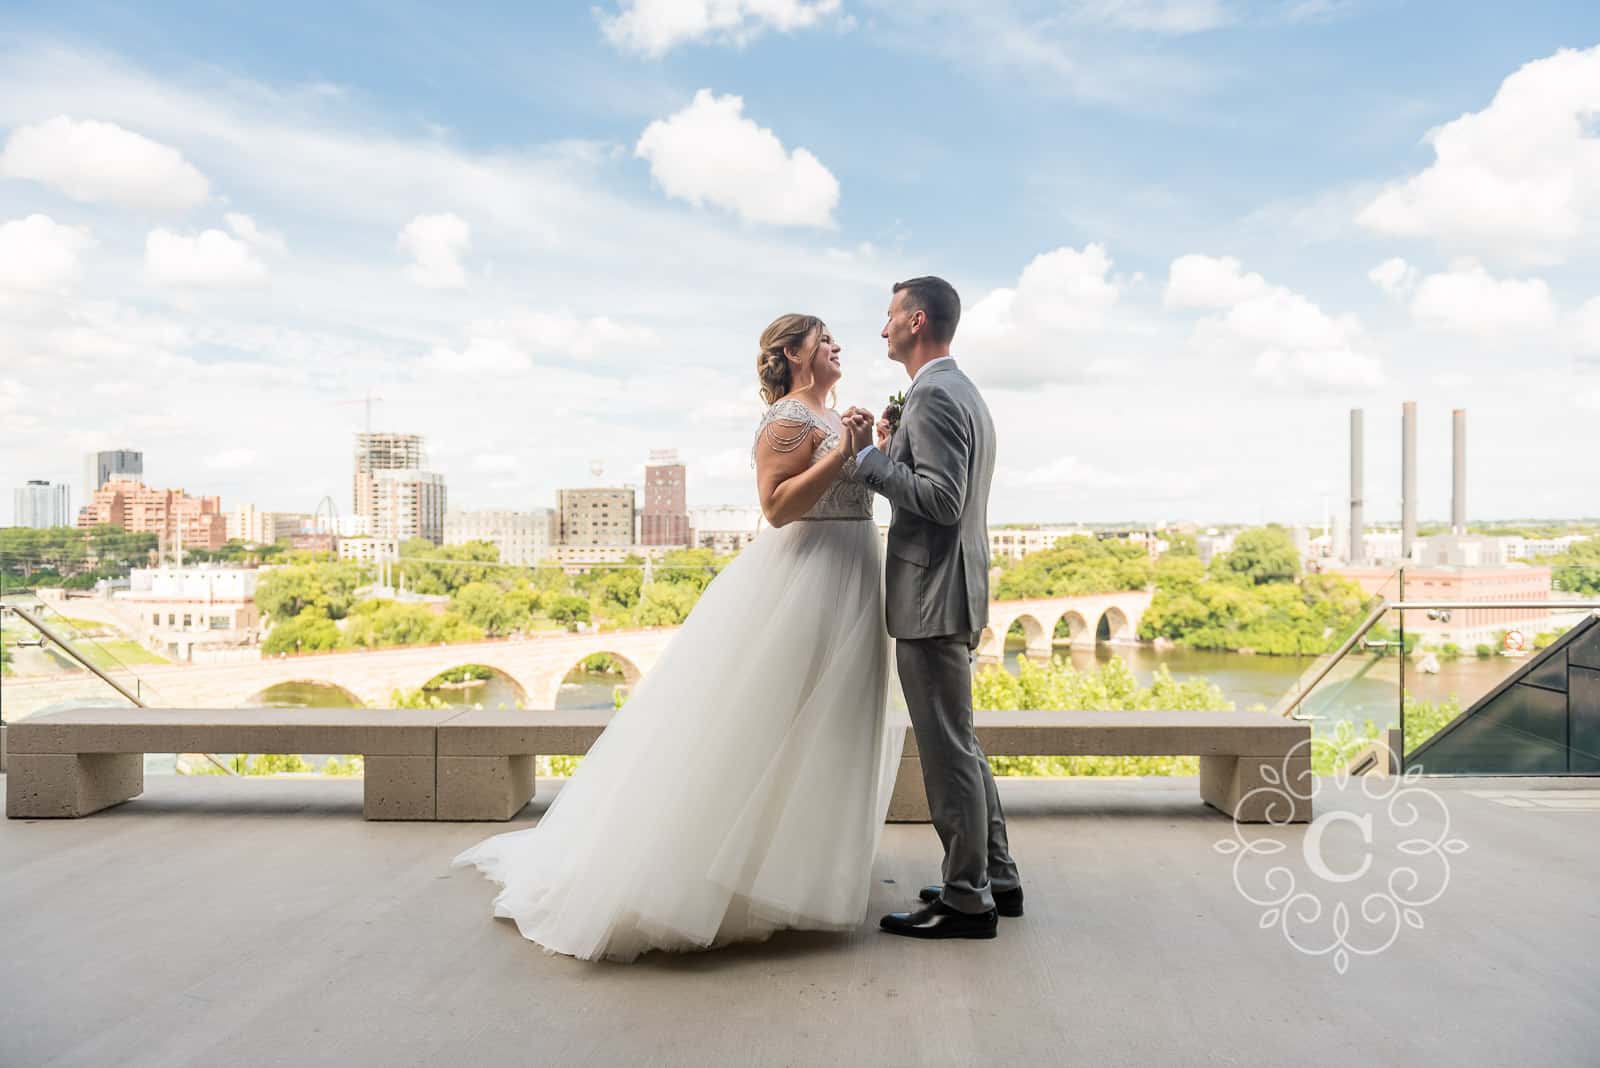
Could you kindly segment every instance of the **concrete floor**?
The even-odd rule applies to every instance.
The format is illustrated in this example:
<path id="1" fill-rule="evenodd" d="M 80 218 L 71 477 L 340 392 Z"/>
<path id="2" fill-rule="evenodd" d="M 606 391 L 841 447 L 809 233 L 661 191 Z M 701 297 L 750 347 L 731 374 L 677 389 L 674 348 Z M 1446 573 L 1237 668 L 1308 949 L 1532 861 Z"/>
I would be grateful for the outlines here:
<path id="1" fill-rule="evenodd" d="M 1196 780 L 1002 781 L 1029 911 L 992 942 L 920 943 L 879 934 L 876 916 L 904 905 L 937 868 L 936 838 L 926 825 L 886 828 L 868 917 L 853 935 L 784 934 L 765 944 L 614 966 L 548 956 L 488 914 L 493 887 L 474 872 L 447 869 L 453 854 L 504 825 L 363 823 L 358 782 L 160 778 L 137 801 L 81 821 L 0 821 L 0 1065 L 219 1064 L 856 1064 L 1597 1065 L 1600 1061 L 1600 798 L 1595 780 L 1428 780 L 1445 801 L 1452 834 L 1466 841 L 1444 894 L 1382 954 L 1356 958 L 1341 976 L 1328 957 L 1300 954 L 1235 889 L 1230 858 L 1212 848 L 1233 825 L 1198 802 Z M 1351 871 L 1366 853 L 1350 822 L 1329 825 L 1323 844 L 1330 869 Z M 1354 787 L 1319 799 L 1319 812 L 1384 813 Z M 541 799 L 511 826 L 531 823 L 558 786 L 541 782 Z M 1306 839 L 1304 826 L 1270 833 L 1297 848 Z M 1375 847 L 1373 875 L 1399 854 Z M 1560 806 L 1514 802 L 1564 797 Z"/>

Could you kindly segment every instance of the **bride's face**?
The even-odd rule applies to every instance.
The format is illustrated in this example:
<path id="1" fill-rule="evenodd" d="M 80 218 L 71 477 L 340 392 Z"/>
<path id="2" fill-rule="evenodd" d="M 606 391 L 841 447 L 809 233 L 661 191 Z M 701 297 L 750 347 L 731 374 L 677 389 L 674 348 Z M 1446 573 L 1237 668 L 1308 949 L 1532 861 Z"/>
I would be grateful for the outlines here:
<path id="1" fill-rule="evenodd" d="M 815 342 L 808 358 L 803 361 L 806 366 L 799 369 L 795 377 L 796 382 L 814 381 L 823 388 L 829 388 L 842 378 L 840 357 L 841 347 L 833 338 L 825 324 L 814 334 Z"/>

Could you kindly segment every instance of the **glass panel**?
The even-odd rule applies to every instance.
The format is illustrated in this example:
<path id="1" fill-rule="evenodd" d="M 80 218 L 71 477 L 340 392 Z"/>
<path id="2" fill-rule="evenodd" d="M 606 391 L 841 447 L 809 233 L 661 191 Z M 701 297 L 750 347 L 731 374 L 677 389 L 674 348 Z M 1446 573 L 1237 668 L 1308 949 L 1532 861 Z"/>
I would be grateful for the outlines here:
<path id="1" fill-rule="evenodd" d="M 1406 763 L 1439 774 L 1559 774 L 1600 771 L 1600 690 L 1591 679 L 1600 673 L 1574 663 L 1600 631 L 1600 618 L 1580 615 L 1574 625 L 1572 617 L 1522 611 L 1528 622 L 1502 631 L 1496 652 L 1452 661 L 1435 655 L 1431 666 L 1425 650 L 1409 664 L 1406 680 Z"/>
<path id="2" fill-rule="evenodd" d="M 44 600 L 34 592 L 7 592 L 0 601 L 0 640 L 6 648 L 5 669 L 0 678 L 0 709 L 6 722 L 15 723 L 38 714 L 78 707 L 133 707 L 136 702 L 81 663 L 86 660 L 145 705 L 161 705 L 163 699 L 140 671 L 167 662 L 131 639 L 97 596 L 68 596 L 51 589 Z M 174 754 L 146 754 L 146 773 L 170 773 L 176 764 Z M 50 631 L 48 637 L 22 617 L 24 611 Z"/>

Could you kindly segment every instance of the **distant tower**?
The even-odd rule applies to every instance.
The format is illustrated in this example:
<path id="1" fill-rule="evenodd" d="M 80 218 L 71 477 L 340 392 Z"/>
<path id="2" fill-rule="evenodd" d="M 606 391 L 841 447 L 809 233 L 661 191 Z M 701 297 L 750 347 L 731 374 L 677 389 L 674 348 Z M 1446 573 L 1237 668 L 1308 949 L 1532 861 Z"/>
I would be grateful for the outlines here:
<path id="1" fill-rule="evenodd" d="M 644 505 L 641 515 L 641 543 L 646 545 L 669 546 L 688 546 L 690 537 L 690 525 L 686 502 L 686 466 L 681 463 L 675 450 L 652 450 L 645 470 Z"/>
<path id="2" fill-rule="evenodd" d="M 1466 414 L 1464 409 L 1455 409 L 1453 413 L 1453 461 L 1452 534 L 1463 538 L 1467 532 L 1466 501 Z"/>

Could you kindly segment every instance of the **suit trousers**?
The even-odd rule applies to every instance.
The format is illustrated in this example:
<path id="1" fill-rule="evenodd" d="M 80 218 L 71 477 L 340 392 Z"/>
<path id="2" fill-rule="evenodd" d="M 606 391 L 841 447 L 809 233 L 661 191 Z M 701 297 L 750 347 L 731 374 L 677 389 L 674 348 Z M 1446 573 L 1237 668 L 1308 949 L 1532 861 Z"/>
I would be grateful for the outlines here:
<path id="1" fill-rule="evenodd" d="M 989 764 L 975 735 L 971 693 L 973 636 L 958 636 L 896 640 L 897 669 L 915 734 L 932 821 L 945 850 L 942 900 L 951 907 L 969 914 L 994 908 L 993 892 L 1020 887 L 1018 871 L 1009 851 L 1005 819 Z"/>

